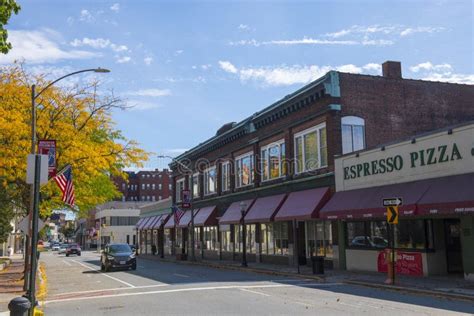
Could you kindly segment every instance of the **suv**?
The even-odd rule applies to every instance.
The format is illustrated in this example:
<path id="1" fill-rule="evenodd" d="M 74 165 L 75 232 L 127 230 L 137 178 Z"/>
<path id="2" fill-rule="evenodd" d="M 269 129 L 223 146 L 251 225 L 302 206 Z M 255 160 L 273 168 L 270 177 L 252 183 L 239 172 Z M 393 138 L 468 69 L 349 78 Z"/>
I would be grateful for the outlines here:
<path id="1" fill-rule="evenodd" d="M 132 270 L 136 270 L 136 258 L 135 254 L 129 245 L 125 243 L 118 243 L 114 244 L 110 244 L 106 246 L 101 255 L 101 270 L 106 272 L 114 268 L 131 268 Z"/>
<path id="2" fill-rule="evenodd" d="M 60 247 L 60 244 L 57 242 L 53 242 L 51 247 L 52 251 L 59 251 Z"/>
<path id="3" fill-rule="evenodd" d="M 77 244 L 70 244 L 66 249 L 66 255 L 67 257 L 72 254 L 76 254 L 77 256 L 81 256 L 81 247 Z"/>

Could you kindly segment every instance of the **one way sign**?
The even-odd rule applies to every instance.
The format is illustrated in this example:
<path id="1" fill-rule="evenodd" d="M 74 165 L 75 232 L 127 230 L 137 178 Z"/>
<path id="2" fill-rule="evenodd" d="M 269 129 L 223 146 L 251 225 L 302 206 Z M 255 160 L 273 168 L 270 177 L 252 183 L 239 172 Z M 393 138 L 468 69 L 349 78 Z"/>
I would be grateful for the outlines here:
<path id="1" fill-rule="evenodd" d="M 399 205 L 402 205 L 402 199 L 398 197 L 396 198 L 389 198 L 383 199 L 383 206 L 385 206 L 387 211 L 387 222 L 390 224 L 398 224 L 399 211 L 398 209 Z"/>
<path id="2" fill-rule="evenodd" d="M 383 206 L 386 207 L 393 206 L 397 206 L 402 205 L 402 198 L 396 197 L 398 198 L 387 198 L 383 199 Z"/>

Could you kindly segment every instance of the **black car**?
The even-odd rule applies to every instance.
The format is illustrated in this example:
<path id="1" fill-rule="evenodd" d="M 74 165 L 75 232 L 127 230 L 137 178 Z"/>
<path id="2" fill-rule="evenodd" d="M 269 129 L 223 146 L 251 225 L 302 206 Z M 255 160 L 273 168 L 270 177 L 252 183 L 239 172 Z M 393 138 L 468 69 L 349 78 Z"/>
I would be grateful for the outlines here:
<path id="1" fill-rule="evenodd" d="M 136 257 L 130 246 L 127 244 L 121 244 L 117 243 L 107 245 L 102 253 L 101 258 L 101 270 L 106 272 L 114 268 L 131 268 L 132 270 L 136 270 Z"/>

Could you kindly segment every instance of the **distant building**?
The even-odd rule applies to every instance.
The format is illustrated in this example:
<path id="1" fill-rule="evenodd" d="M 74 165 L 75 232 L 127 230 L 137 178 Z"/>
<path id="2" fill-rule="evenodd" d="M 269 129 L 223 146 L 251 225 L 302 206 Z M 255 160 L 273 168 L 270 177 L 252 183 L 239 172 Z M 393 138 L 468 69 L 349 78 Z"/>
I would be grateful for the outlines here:
<path id="1" fill-rule="evenodd" d="M 146 201 L 150 202 L 157 201 L 170 197 L 172 189 L 171 173 L 168 169 L 164 169 L 161 171 L 157 169 L 152 171 L 127 172 L 128 176 L 128 181 L 121 178 L 115 178 L 114 181 L 122 195 L 118 200 L 124 201 L 140 201 L 144 202 Z"/>

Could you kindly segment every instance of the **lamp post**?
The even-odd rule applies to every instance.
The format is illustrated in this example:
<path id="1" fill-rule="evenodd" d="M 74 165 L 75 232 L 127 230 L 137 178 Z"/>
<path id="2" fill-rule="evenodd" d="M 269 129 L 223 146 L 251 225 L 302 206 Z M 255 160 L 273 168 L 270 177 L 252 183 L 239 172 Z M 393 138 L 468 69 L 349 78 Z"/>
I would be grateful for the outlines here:
<path id="1" fill-rule="evenodd" d="M 164 245 L 165 241 L 164 226 L 164 221 L 162 218 L 161 220 L 159 233 L 161 230 L 161 246 L 160 257 L 163 258 L 164 258 Z"/>
<path id="2" fill-rule="evenodd" d="M 36 154 L 36 99 L 46 90 L 59 81 L 67 77 L 86 72 L 107 73 L 111 70 L 100 68 L 93 69 L 86 69 L 70 73 L 59 78 L 46 85 L 43 89 L 36 93 L 36 85 L 31 85 L 31 108 L 32 112 L 31 121 L 31 154 L 35 155 L 35 169 L 34 182 L 31 188 L 30 210 L 29 215 L 31 223 L 30 238 L 30 251 L 25 259 L 25 286 L 28 290 L 27 292 L 31 305 L 29 313 L 33 316 L 35 303 L 35 287 L 37 264 L 37 252 L 38 230 L 39 208 L 40 175 L 41 168 L 40 165 L 40 156 Z M 26 278 L 28 270 L 29 272 L 29 279 Z M 30 261 L 31 265 L 27 265 Z"/>
<path id="3" fill-rule="evenodd" d="M 242 234 L 243 251 L 242 254 L 242 267 L 247 267 L 246 248 L 246 227 L 244 217 L 245 219 L 245 214 L 247 206 L 248 205 L 244 202 L 241 202 L 240 205 L 241 216 Z"/>

